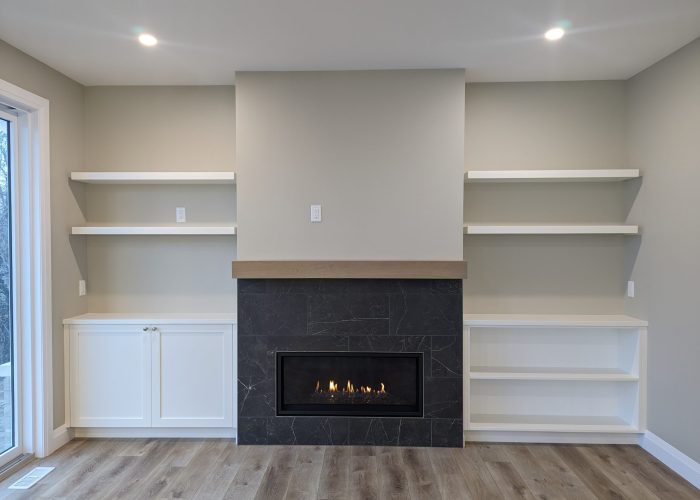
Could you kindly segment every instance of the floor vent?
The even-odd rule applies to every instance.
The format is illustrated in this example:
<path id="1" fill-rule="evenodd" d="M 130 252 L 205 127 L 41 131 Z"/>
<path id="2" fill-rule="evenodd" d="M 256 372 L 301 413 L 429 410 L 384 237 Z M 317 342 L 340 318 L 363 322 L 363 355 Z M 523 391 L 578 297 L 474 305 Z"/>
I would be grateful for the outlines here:
<path id="1" fill-rule="evenodd" d="M 56 468 L 54 467 L 36 467 L 31 471 L 11 485 L 8 489 L 14 489 L 25 490 L 30 488 Z"/>

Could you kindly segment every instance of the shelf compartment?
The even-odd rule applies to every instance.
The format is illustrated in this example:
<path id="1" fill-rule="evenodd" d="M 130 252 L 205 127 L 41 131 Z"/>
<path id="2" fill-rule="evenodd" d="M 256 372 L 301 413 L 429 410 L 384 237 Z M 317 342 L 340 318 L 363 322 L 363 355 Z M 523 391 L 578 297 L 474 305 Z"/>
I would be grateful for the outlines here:
<path id="1" fill-rule="evenodd" d="M 640 335 L 638 329 L 589 327 L 563 327 L 555 328 L 525 327 L 472 327 L 469 331 L 470 343 L 469 356 L 470 372 L 475 373 L 475 378 L 487 380 L 607 380 L 612 381 L 637 380 L 640 368 Z"/>
<path id="2" fill-rule="evenodd" d="M 529 415 L 481 414 L 472 414 L 468 426 L 470 431 L 517 431 L 540 432 L 585 432 L 608 433 L 641 433 L 638 429 L 621 418 L 613 416 L 609 416 Z"/>
<path id="3" fill-rule="evenodd" d="M 559 170 L 470 170 L 465 173 L 465 183 L 492 182 L 598 182 L 627 180 L 640 177 L 640 171 L 636 169 L 590 169 L 580 170 L 563 169 Z"/>
<path id="4" fill-rule="evenodd" d="M 556 381 L 510 380 L 470 380 L 470 430 L 536 431 L 575 432 L 635 432 L 638 428 L 638 408 L 636 402 L 638 397 L 639 383 L 612 381 Z"/>
<path id="5" fill-rule="evenodd" d="M 121 225 L 87 225 L 85 226 L 76 226 L 72 227 L 71 234 L 76 235 L 236 235 L 236 225 L 171 225 L 155 226 L 135 225 L 131 226 Z"/>
<path id="6" fill-rule="evenodd" d="M 235 173 L 226 171 L 218 172 L 203 172 L 199 171 L 185 172 L 161 172 L 153 171 L 143 172 L 108 171 L 104 172 L 71 172 L 70 176 L 71 180 L 84 183 L 103 184 L 235 184 Z"/>
<path id="7" fill-rule="evenodd" d="M 639 234 L 639 226 L 635 225 L 552 225 L 526 225 L 516 224 L 512 225 L 496 224 L 464 224 L 464 234 L 473 235 L 571 235 L 604 234 L 633 235 Z"/>

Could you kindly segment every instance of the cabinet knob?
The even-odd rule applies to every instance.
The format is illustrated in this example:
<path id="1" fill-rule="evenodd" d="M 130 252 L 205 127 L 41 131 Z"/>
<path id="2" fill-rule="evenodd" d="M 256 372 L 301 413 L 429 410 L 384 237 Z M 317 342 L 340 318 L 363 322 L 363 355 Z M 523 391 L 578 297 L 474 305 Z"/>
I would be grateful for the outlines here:
<path id="1" fill-rule="evenodd" d="M 151 327 L 150 331 L 151 330 L 153 332 L 157 331 L 158 330 L 157 327 Z"/>
<path id="2" fill-rule="evenodd" d="M 144 327 L 143 326 L 142 331 L 146 332 L 150 329 L 148 327 Z"/>

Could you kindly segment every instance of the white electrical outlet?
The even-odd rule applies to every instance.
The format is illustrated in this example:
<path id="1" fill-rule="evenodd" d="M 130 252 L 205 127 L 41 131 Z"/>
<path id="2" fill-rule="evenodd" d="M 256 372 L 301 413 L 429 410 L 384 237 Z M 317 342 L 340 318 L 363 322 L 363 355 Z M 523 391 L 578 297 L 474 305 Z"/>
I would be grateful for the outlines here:
<path id="1" fill-rule="evenodd" d="M 84 280 L 79 280 L 79 296 L 85 296 L 86 294 L 86 281 Z"/>
<path id="2" fill-rule="evenodd" d="M 176 222 L 179 223 L 185 223 L 186 221 L 186 208 L 184 207 L 177 207 L 176 210 Z"/>
<path id="3" fill-rule="evenodd" d="M 627 295 L 630 299 L 635 297 L 635 282 L 631 280 L 627 282 Z"/>
<path id="4" fill-rule="evenodd" d="M 310 208 L 310 221 L 313 223 L 318 222 L 322 222 L 322 214 L 321 205 L 311 205 Z"/>

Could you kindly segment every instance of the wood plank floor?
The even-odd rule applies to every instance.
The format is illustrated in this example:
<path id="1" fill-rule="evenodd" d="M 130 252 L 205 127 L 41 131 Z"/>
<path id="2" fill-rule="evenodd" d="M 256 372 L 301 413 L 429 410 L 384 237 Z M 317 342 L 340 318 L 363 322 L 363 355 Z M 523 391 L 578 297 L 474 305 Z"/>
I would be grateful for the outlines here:
<path id="1" fill-rule="evenodd" d="M 0 498 L 101 499 L 125 498 L 136 499 L 161 498 L 206 499 L 294 499 L 425 499 L 429 500 L 492 499 L 651 499 L 673 500 L 700 499 L 700 492 L 637 446 L 518 445 L 508 444 L 469 444 L 463 449 L 371 447 L 273 446 L 237 446 L 228 440 L 162 439 L 76 439 L 46 459 L 34 461 L 0 484 Z M 8 490 L 9 485 L 36 465 L 56 466 L 56 470 L 28 491 Z"/>

